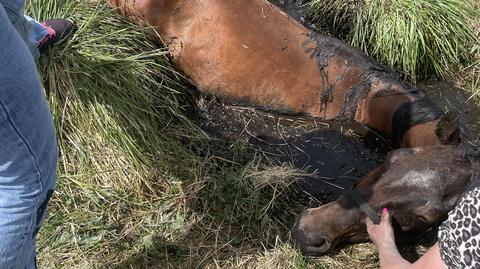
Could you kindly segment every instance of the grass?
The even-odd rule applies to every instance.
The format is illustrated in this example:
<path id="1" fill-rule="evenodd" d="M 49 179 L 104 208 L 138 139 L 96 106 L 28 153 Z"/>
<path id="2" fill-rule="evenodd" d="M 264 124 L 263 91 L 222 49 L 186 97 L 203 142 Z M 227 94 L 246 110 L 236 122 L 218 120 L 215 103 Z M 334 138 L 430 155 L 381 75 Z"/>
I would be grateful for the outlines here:
<path id="1" fill-rule="evenodd" d="M 393 67 L 413 80 L 424 78 L 434 75 L 444 78 L 451 76 L 461 69 L 462 65 L 471 63 L 472 53 L 472 46 L 480 41 L 471 26 L 472 22 L 479 19 L 479 11 L 475 8 L 473 0 L 387 0 L 311 0 L 310 4 L 313 18 L 320 23 L 328 23 L 335 34 L 345 38 L 354 46 L 362 49 L 368 54 L 381 62 Z"/>
<path id="2" fill-rule="evenodd" d="M 469 64 L 464 65 L 460 72 L 453 78 L 459 86 L 463 88 L 472 94 L 471 97 L 479 101 L 480 93 L 480 42 L 475 43 L 471 49 L 472 53 L 472 59 Z M 480 41 L 480 18 L 472 22 L 472 28 L 476 36 Z M 474 3 L 476 9 L 480 11 L 480 0 L 475 0 Z"/>
<path id="3" fill-rule="evenodd" d="M 188 215 L 183 184 L 189 183 L 179 179 L 194 177 L 188 168 L 199 162 L 190 149 L 194 142 L 199 149 L 205 141 L 202 134 L 185 116 L 183 106 L 187 105 L 186 86 L 181 77 L 171 66 L 166 57 L 166 51 L 148 39 L 147 31 L 121 18 L 103 2 L 75 1 L 42 1 L 31 0 L 28 13 L 40 19 L 55 17 L 73 17 L 77 24 L 78 30 L 65 46 L 54 49 L 40 59 L 39 66 L 56 124 L 60 150 L 59 174 L 57 191 L 50 206 L 50 216 L 39 240 L 41 268 L 75 267 L 84 268 L 104 267 L 110 264 L 115 264 L 132 255 L 143 250 L 156 236 L 165 240 L 173 240 L 186 234 L 190 220 Z"/>
<path id="4" fill-rule="evenodd" d="M 291 247 L 288 235 L 293 219 L 306 205 L 297 199 L 290 183 L 305 174 L 288 166 L 279 166 L 254 151 L 246 144 L 209 138 L 197 127 L 196 117 L 191 117 L 194 105 L 189 89 L 182 76 L 171 65 L 166 57 L 167 51 L 148 37 L 149 29 L 141 28 L 120 17 L 102 1 L 52 0 L 30 0 L 27 13 L 39 19 L 58 17 L 73 17 L 78 29 L 75 34 L 66 44 L 52 50 L 42 56 L 38 64 L 56 124 L 60 150 L 57 188 L 49 207 L 49 216 L 39 236 L 37 247 L 40 268 L 320 268 L 376 268 L 378 264 L 375 248 L 370 244 L 351 246 L 331 255 L 316 259 L 307 259 Z"/>

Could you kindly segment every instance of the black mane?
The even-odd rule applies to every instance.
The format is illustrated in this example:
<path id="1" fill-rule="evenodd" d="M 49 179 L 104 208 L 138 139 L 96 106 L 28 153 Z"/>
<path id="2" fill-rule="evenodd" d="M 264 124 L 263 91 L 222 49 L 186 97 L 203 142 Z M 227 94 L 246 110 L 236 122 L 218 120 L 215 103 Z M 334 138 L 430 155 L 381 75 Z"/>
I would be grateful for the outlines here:
<path id="1" fill-rule="evenodd" d="M 395 112 L 392 121 L 392 141 L 394 145 L 398 145 L 401 140 L 407 131 L 412 127 L 416 125 L 426 123 L 440 118 L 444 115 L 443 111 L 436 106 L 426 95 L 421 89 L 416 89 L 407 93 L 414 96 L 416 100 L 402 104 Z"/>

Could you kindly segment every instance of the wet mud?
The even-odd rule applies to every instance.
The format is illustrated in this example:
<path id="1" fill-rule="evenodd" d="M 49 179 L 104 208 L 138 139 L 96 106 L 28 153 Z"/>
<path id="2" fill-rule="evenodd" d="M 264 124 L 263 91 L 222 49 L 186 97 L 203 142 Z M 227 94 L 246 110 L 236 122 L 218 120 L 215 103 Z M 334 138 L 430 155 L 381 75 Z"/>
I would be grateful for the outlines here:
<path id="1" fill-rule="evenodd" d="M 358 179 L 382 163 L 384 154 L 391 149 L 390 142 L 366 127 L 361 125 L 322 121 L 314 118 L 295 116 L 287 116 L 249 107 L 243 107 L 223 103 L 214 97 L 208 95 L 200 94 L 197 100 L 201 126 L 205 132 L 214 138 L 230 143 L 241 143 L 250 147 L 255 151 L 266 156 L 279 164 L 287 163 L 314 175 L 300 179 L 297 185 L 301 191 L 318 199 L 323 203 L 335 199 L 347 189 L 351 188 Z M 480 132 L 480 124 L 478 118 L 480 114 L 480 109 L 464 90 L 455 87 L 451 82 L 431 80 L 417 86 L 424 89 L 432 100 L 444 111 L 454 110 L 460 113 L 464 131 L 470 140 L 478 140 Z M 304 0 L 271 0 L 288 14 L 309 28 L 314 28 L 313 24 L 308 21 L 308 12 Z"/>
<path id="2" fill-rule="evenodd" d="M 317 29 L 317 26 L 309 20 L 309 10 L 307 5 L 308 1 L 306 0 L 270 0 L 270 2 L 280 8 L 291 17 L 306 27 L 310 29 Z"/>
<path id="3" fill-rule="evenodd" d="M 320 200 L 329 200 L 334 199 L 355 183 L 357 179 L 376 167 L 382 162 L 384 154 L 390 149 L 389 142 L 366 127 L 356 124 L 328 122 L 308 117 L 278 115 L 274 113 L 258 109 L 224 104 L 215 98 L 203 95 L 198 101 L 202 123 L 203 130 L 213 138 L 229 143 L 241 143 L 250 147 L 258 154 L 262 154 L 270 160 L 279 164 L 287 163 L 312 175 L 299 180 L 297 186 L 303 192 Z"/>
<path id="4" fill-rule="evenodd" d="M 477 143 L 480 141 L 480 105 L 473 99 L 469 93 L 462 89 L 457 87 L 451 82 L 443 80 L 431 80 L 419 84 L 418 86 L 426 91 L 431 100 L 444 111 L 454 111 L 460 114 L 460 122 L 465 138 L 472 142 Z"/>

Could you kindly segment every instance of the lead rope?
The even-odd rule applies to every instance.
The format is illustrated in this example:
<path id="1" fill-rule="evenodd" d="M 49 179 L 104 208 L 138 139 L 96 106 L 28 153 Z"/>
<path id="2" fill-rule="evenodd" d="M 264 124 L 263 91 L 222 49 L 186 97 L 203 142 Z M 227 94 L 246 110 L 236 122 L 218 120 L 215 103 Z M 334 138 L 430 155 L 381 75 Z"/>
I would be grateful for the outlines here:
<path id="1" fill-rule="evenodd" d="M 372 221 L 375 224 L 380 224 L 381 219 L 379 215 L 377 213 L 357 191 L 353 189 L 346 191 L 345 195 L 349 197 L 354 201 L 358 208 L 364 212 Z"/>

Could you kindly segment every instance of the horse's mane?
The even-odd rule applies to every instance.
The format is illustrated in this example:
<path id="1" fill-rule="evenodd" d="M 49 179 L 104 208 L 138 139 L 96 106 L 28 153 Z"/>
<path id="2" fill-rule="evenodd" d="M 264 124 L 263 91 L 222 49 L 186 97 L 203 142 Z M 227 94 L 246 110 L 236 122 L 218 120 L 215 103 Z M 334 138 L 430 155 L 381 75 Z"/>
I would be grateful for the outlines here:
<path id="1" fill-rule="evenodd" d="M 423 90 L 413 87 L 405 83 L 403 83 L 407 94 L 414 97 L 414 101 L 402 104 L 395 112 L 392 121 L 392 141 L 395 145 L 399 143 L 406 132 L 412 127 L 416 125 L 426 123 L 438 119 L 444 115 L 443 111 L 441 110 L 431 101 Z"/>
<path id="2" fill-rule="evenodd" d="M 392 85 L 398 85 L 403 91 L 398 95 L 408 95 L 414 101 L 407 102 L 400 105 L 395 112 L 392 119 L 392 129 L 391 140 L 394 145 L 398 145 L 405 134 L 411 127 L 441 118 L 445 113 L 433 103 L 428 97 L 425 91 L 414 86 L 398 78 L 395 72 L 388 68 L 377 71 L 378 77 L 384 81 L 390 81 Z M 376 93 L 375 98 L 384 94 L 389 94 L 390 89 L 388 88 Z"/>
<path id="3" fill-rule="evenodd" d="M 399 94 L 406 94 L 413 97 L 414 101 L 403 104 L 397 109 L 392 120 L 392 140 L 393 144 L 398 144 L 406 132 L 413 126 L 439 119 L 444 114 L 441 110 L 431 102 L 424 91 L 413 86 L 401 80 L 393 69 L 379 63 L 374 60 L 357 48 L 352 47 L 341 41 L 327 35 L 315 32 L 310 32 L 309 37 L 319 45 L 313 50 L 312 54 L 317 60 L 317 64 L 321 70 L 328 64 L 328 59 L 334 55 L 343 55 L 348 58 L 351 65 L 358 65 L 363 71 L 360 82 L 355 85 L 346 91 L 344 104 L 334 120 L 341 121 L 352 120 L 355 116 L 357 106 L 358 102 L 366 97 L 371 88 L 373 79 L 379 79 L 380 81 L 389 82 L 393 85 L 398 85 L 402 88 L 404 92 Z M 331 102 L 332 96 L 332 88 L 328 87 L 322 91 L 322 103 Z M 389 94 L 390 89 L 386 89 L 378 94 Z"/>
<path id="4" fill-rule="evenodd" d="M 394 145 L 398 145 L 407 131 L 412 127 L 416 125 L 426 123 L 440 118 L 444 115 L 443 111 L 434 104 L 428 97 L 425 91 L 415 87 L 399 79 L 395 73 L 395 72 L 387 68 L 382 70 L 376 70 L 379 78 L 384 81 L 390 81 L 392 85 L 398 85 L 402 89 L 402 93 L 396 93 L 399 95 L 409 95 L 413 101 L 407 102 L 400 105 L 395 112 L 392 119 L 392 129 L 391 140 Z M 386 94 L 391 94 L 390 87 L 381 91 L 374 96 L 377 97 Z"/>

